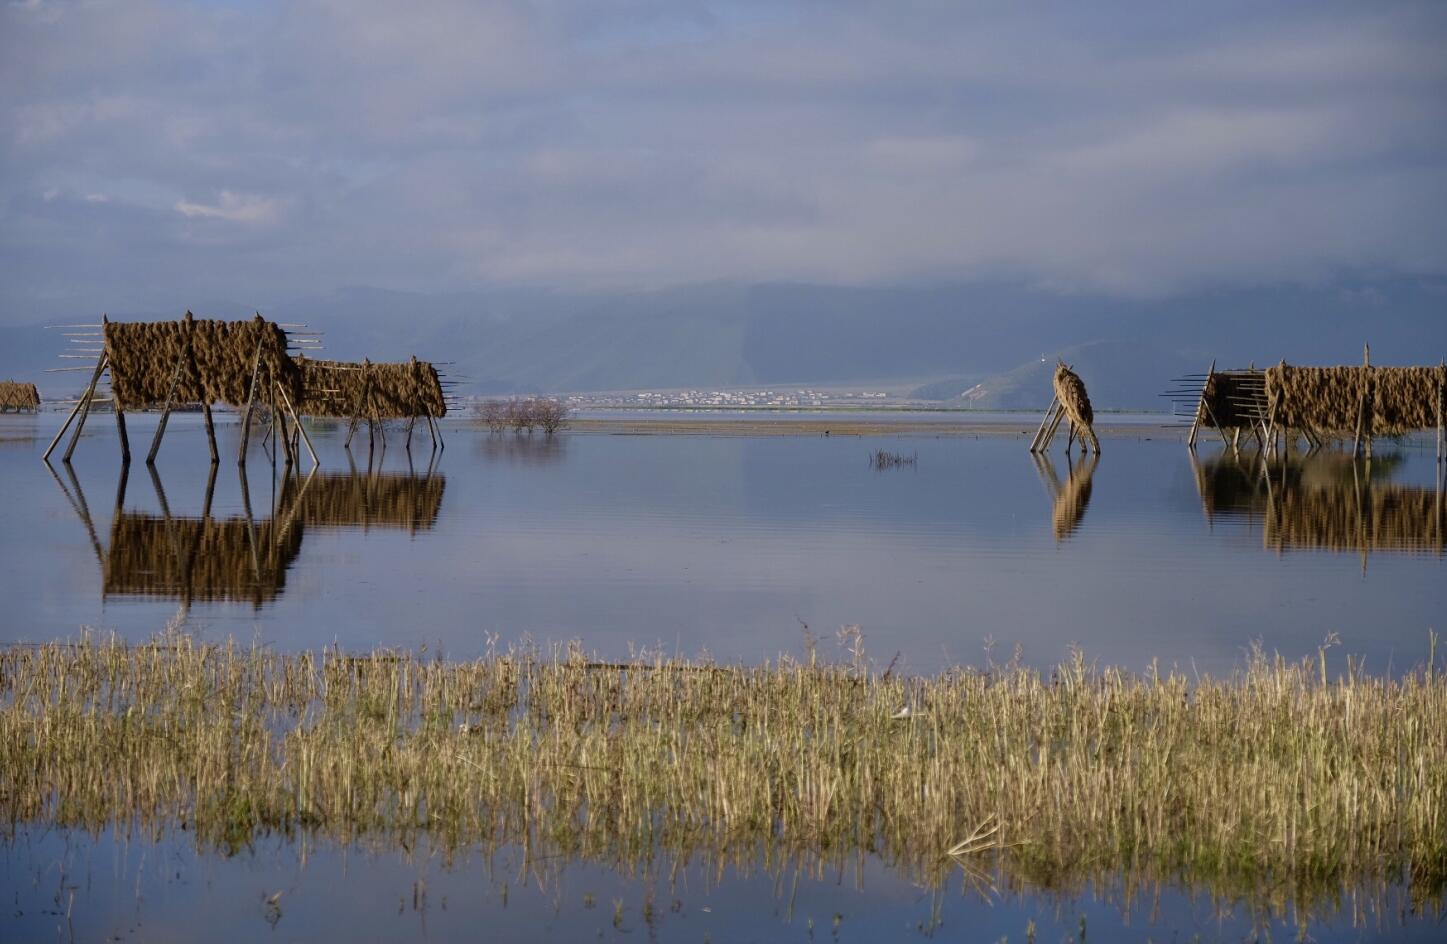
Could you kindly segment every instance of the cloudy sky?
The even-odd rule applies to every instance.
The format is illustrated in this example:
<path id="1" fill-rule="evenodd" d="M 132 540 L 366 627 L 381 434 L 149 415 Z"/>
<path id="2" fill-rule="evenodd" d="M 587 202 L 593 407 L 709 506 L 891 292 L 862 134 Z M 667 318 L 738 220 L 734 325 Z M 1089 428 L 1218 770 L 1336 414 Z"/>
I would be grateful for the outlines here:
<path id="1" fill-rule="evenodd" d="M 662 286 L 710 280 L 885 284 L 1007 278 L 1062 290 L 1161 296 L 1194 288 L 1324 280 L 1361 273 L 1447 276 L 1447 3 L 1299 4 L 1058 4 L 1048 13 L 1020 3 L 553 1 L 531 3 L 213 2 L 5 0 L 0 31 L 0 320 L 22 322 L 61 310 L 171 308 L 210 298 L 252 305 L 354 285 L 443 292 L 504 283 L 572 287 Z"/>

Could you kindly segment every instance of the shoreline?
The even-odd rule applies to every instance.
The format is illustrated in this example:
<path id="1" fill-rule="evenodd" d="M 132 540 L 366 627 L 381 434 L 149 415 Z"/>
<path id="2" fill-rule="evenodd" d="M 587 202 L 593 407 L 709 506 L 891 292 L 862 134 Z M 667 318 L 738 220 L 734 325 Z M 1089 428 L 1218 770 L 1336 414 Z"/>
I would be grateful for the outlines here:
<path id="1" fill-rule="evenodd" d="M 991 436 L 1027 438 L 1035 434 L 1039 420 L 1022 415 L 1020 423 L 995 420 L 898 420 L 815 418 L 748 419 L 733 417 L 606 418 L 590 417 L 569 420 L 569 431 L 620 435 L 812 436 L 847 436 L 854 437 L 926 435 L 940 437 Z M 1113 438 L 1184 439 L 1187 427 L 1152 423 L 1111 423 L 1107 421 L 1096 424 L 1096 434 Z"/>

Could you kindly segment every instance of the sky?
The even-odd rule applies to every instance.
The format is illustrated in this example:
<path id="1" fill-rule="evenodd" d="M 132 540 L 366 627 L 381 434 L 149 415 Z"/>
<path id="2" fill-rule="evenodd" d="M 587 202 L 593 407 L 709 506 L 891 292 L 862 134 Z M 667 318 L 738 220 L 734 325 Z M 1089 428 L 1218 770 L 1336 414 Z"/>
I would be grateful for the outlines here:
<path id="1" fill-rule="evenodd" d="M 0 13 L 0 323 L 27 323 L 54 312 L 186 307 L 191 299 L 224 299 L 255 306 L 355 285 L 438 293 L 512 284 L 580 290 L 670 286 L 712 281 L 898 285 L 1007 278 L 1051 290 L 1159 297 L 1206 288 L 1313 282 L 1360 274 L 1447 277 L 1447 3 L 1068 4 L 638 0 L 546 0 L 537 3 L 211 2 L 5 0 Z"/>

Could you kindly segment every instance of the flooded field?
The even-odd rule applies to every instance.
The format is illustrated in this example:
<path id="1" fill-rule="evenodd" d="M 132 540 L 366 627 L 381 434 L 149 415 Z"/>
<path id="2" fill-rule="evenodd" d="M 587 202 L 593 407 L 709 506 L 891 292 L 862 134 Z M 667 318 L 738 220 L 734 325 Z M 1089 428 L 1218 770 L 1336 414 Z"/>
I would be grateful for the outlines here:
<path id="1" fill-rule="evenodd" d="M 1033 458 L 1024 449 L 1036 418 L 993 417 L 990 428 L 847 435 L 615 435 L 602 423 L 550 439 L 449 428 L 445 452 L 341 450 L 342 428 L 313 428 L 323 468 L 288 477 L 255 448 L 244 471 L 234 466 L 235 426 L 222 425 L 222 462 L 213 475 L 193 416 L 175 420 L 156 468 L 120 466 L 112 427 L 93 419 L 72 468 L 38 461 L 56 417 L 5 417 L 0 428 L 0 561 L 11 769 L 44 772 L 8 785 L 11 826 L 0 866 L 10 923 L 25 938 L 187 940 L 199 915 L 224 914 L 233 940 L 354 930 L 360 937 L 457 939 L 485 925 L 501 939 L 874 940 L 910 935 L 963 940 L 1229 940 L 1309 934 L 1315 940 L 1436 939 L 1446 867 L 1441 784 L 1404 762 L 1440 751 L 1439 735 L 1390 720 L 1441 711 L 1441 661 L 1426 669 L 1446 599 L 1443 495 L 1430 443 L 1380 444 L 1370 465 L 1332 454 L 1262 463 L 1253 452 L 1186 451 L 1177 432 L 1135 421 L 1106 435 L 1101 459 Z M 180 645 L 215 654 L 181 668 L 141 664 Z M 66 749 L 25 754 L 39 716 Z M 129 757 L 135 760 L 86 785 L 95 756 Z M 1251 725 L 1287 719 L 1298 740 L 1273 742 Z M 364 782 L 344 779 L 375 757 L 393 758 Z M 36 651 L 70 669 L 34 669 Z M 111 637 L 149 648 L 95 649 Z M 91 689 L 47 688 L 63 675 Z M 880 468 L 878 450 L 911 460 Z M 33 643 L 97 641 L 39 651 Z"/>

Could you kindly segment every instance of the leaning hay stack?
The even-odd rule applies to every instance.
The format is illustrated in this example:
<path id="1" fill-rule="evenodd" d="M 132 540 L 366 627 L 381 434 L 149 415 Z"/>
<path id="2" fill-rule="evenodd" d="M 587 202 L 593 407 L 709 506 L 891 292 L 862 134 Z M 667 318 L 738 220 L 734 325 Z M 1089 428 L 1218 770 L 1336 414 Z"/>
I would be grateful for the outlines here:
<path id="1" fill-rule="evenodd" d="M 1346 437 L 1354 435 L 1361 415 L 1363 436 L 1395 436 L 1416 430 L 1437 428 L 1438 422 L 1437 406 L 1439 393 L 1447 379 L 1447 372 L 1441 367 L 1295 367 L 1283 363 L 1266 370 L 1267 397 L 1274 408 L 1277 427 L 1315 430 L 1325 434 Z"/>
<path id="2" fill-rule="evenodd" d="M 299 554 L 303 533 L 301 522 L 292 521 L 282 526 L 271 520 L 254 523 L 240 516 L 225 519 L 167 518 L 144 514 L 120 514 L 112 525 L 110 543 L 104 564 L 103 587 L 106 595 L 129 595 L 193 601 L 241 601 L 259 605 L 276 599 L 284 586 L 286 571 Z"/>
<path id="3" fill-rule="evenodd" d="M 1055 394 L 1065 411 L 1083 445 L 1087 436 L 1092 450 L 1099 454 L 1099 442 L 1093 430 L 1093 410 L 1083 381 L 1061 361 L 1057 366 L 1053 380 Z"/>
<path id="4" fill-rule="evenodd" d="M 41 402 L 37 388 L 34 384 L 14 381 L 0 381 L 0 411 L 24 411 L 37 410 Z"/>
<path id="5" fill-rule="evenodd" d="M 303 393 L 299 412 L 306 415 L 346 418 L 405 419 L 422 416 L 443 417 L 446 413 L 446 403 L 438 373 L 432 364 L 415 358 L 399 363 L 352 363 L 303 358 L 297 359 L 302 379 Z"/>
<path id="6" fill-rule="evenodd" d="M 188 311 L 186 319 L 164 322 L 127 323 L 109 322 L 104 327 L 105 352 L 110 362 L 112 385 L 121 406 L 126 409 L 144 409 L 167 401 L 179 362 L 181 368 L 172 403 L 221 403 L 233 406 L 245 406 L 259 349 L 260 355 L 259 393 L 273 378 L 294 402 L 301 392 L 301 373 L 287 353 L 287 334 L 278 326 L 258 316 L 250 321 L 195 320 Z"/>

